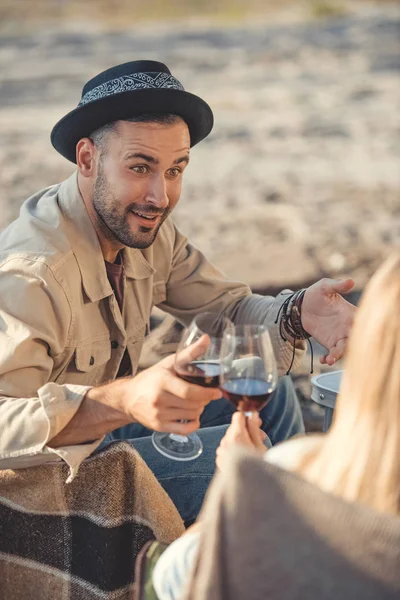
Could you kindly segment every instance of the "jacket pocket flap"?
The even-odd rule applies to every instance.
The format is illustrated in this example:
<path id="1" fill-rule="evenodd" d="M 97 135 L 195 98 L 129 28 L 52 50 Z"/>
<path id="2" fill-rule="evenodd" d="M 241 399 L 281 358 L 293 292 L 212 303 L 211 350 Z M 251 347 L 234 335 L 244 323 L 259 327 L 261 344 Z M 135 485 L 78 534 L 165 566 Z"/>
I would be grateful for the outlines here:
<path id="1" fill-rule="evenodd" d="M 164 281 L 159 281 L 153 284 L 153 305 L 157 305 L 165 301 L 167 296 L 166 291 L 166 285 Z"/>
<path id="2" fill-rule="evenodd" d="M 75 352 L 75 361 L 77 370 L 86 372 L 96 368 L 110 360 L 111 356 L 111 344 L 109 341 L 106 343 L 100 343 L 78 346 Z"/>

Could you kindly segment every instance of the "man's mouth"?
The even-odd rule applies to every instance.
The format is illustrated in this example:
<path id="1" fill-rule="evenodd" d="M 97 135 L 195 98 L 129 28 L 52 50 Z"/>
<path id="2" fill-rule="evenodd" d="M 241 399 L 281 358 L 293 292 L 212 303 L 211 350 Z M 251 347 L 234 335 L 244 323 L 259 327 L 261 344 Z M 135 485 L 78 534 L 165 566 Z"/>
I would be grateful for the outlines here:
<path id="1" fill-rule="evenodd" d="M 132 210 L 131 212 L 132 212 L 136 215 L 137 215 L 142 218 L 144 218 L 150 220 L 154 220 L 159 215 L 149 215 L 135 211 Z"/>
<path id="2" fill-rule="evenodd" d="M 142 221 L 142 225 L 145 221 L 148 225 L 152 225 L 154 224 L 160 219 L 162 215 L 158 214 L 154 214 L 145 213 L 131 209 L 130 211 L 137 219 Z"/>

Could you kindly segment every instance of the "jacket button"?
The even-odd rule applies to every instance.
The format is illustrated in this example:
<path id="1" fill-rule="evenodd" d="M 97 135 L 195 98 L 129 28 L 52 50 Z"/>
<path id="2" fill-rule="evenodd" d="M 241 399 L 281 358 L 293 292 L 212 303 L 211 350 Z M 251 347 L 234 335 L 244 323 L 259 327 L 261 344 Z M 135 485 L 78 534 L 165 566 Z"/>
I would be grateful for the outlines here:
<path id="1" fill-rule="evenodd" d="M 114 341 L 111 341 L 111 348 L 114 350 L 118 348 L 118 342 L 116 340 L 112 340 Z"/>
<path id="2" fill-rule="evenodd" d="M 90 360 L 89 362 L 91 366 L 93 365 L 95 361 L 93 355 L 92 357 L 91 355 Z"/>

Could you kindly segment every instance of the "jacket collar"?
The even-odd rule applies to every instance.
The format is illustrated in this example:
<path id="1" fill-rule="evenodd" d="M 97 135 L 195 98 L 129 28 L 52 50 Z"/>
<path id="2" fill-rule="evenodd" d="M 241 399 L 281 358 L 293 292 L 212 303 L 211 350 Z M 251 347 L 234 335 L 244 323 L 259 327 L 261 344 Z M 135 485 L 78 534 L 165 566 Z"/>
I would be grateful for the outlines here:
<path id="1" fill-rule="evenodd" d="M 96 233 L 80 193 L 77 178 L 77 171 L 61 184 L 58 195 L 59 205 L 66 220 L 69 239 L 81 273 L 84 290 L 91 301 L 96 302 L 112 294 L 112 289 L 109 283 L 100 244 Z M 123 258 L 125 275 L 129 278 L 140 280 L 150 276 L 156 271 L 145 258 L 139 249 L 125 248 Z"/>

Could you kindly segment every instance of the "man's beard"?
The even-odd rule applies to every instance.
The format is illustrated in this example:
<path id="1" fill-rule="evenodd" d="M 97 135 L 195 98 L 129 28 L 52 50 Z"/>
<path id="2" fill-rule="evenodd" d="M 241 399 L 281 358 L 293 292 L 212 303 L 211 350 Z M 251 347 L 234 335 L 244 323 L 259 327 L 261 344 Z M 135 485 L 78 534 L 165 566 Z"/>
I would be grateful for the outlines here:
<path id="1" fill-rule="evenodd" d="M 101 160 L 100 159 L 98 173 L 93 190 L 93 206 L 98 218 L 102 232 L 108 240 L 118 242 L 128 247 L 142 249 L 149 247 L 154 241 L 162 224 L 170 212 L 168 208 L 162 211 L 151 205 L 141 205 L 136 203 L 132 203 L 126 207 L 121 207 L 119 202 L 105 178 Z M 129 226 L 128 219 L 129 213 L 133 210 L 148 215 L 161 215 L 160 221 L 157 227 L 153 228 L 149 228 L 141 226 L 137 233 L 133 233 Z"/>

